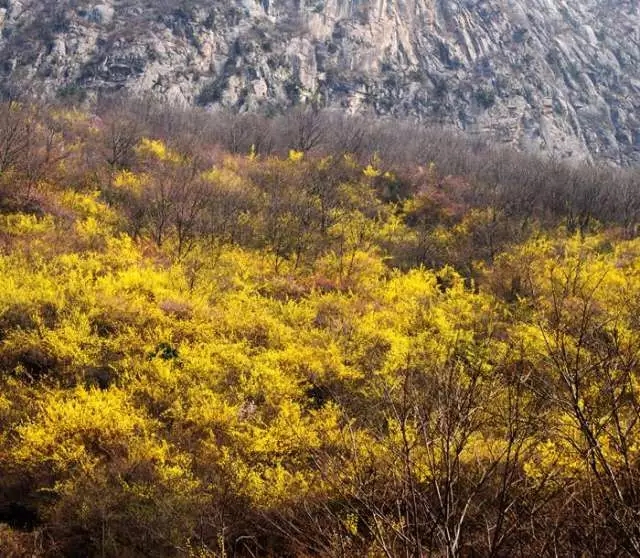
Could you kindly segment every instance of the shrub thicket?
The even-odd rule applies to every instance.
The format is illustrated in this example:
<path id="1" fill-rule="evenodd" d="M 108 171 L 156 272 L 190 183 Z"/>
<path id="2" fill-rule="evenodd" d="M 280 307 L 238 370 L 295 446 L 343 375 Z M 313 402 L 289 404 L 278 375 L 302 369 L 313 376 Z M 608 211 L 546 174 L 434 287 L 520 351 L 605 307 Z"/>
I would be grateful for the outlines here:
<path id="1" fill-rule="evenodd" d="M 474 145 L 446 132 L 367 123 L 318 112 L 295 112 L 279 119 L 165 110 L 143 102 L 102 106 L 93 115 L 63 108 L 41 108 L 13 103 L 0 106 L 0 555 L 9 557 L 260 556 L 392 557 L 407 556 L 640 556 L 639 429 L 640 286 L 637 172 L 570 165 Z"/>

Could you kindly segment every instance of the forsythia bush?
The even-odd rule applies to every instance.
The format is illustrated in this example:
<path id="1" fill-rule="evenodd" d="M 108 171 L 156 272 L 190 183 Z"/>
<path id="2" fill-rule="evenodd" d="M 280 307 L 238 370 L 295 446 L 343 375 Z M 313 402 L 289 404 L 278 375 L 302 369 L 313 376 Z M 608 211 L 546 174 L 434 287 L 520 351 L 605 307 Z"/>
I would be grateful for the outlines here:
<path id="1" fill-rule="evenodd" d="M 293 150 L 281 158 L 220 154 L 212 160 L 181 151 L 166 141 L 144 137 L 132 145 L 129 169 L 105 165 L 79 172 L 101 129 L 73 112 L 72 179 L 43 186 L 29 202 L 0 213 L 0 556 L 394 557 L 399 556 L 640 556 L 640 375 L 640 242 L 602 224 L 574 233 L 562 223 L 522 223 L 495 207 L 466 207 L 424 188 L 397 200 L 402 170 L 385 170 L 380 156 L 364 166 L 352 156 L 319 158 Z M 437 169 L 429 167 L 427 189 L 437 183 Z"/>

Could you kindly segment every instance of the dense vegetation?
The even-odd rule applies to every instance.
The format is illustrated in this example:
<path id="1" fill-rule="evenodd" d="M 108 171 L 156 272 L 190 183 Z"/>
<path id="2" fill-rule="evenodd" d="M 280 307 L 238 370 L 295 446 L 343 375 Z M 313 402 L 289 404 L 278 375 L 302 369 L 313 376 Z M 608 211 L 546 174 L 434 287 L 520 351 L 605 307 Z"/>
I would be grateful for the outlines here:
<path id="1" fill-rule="evenodd" d="M 179 112 L 144 104 L 99 106 L 94 113 L 7 103 L 0 108 L 0 556 L 199 557 L 640 556 L 640 322 L 639 180 L 634 172 L 568 165 L 495 150 L 434 130 L 378 125 L 302 111 L 277 120 Z"/>

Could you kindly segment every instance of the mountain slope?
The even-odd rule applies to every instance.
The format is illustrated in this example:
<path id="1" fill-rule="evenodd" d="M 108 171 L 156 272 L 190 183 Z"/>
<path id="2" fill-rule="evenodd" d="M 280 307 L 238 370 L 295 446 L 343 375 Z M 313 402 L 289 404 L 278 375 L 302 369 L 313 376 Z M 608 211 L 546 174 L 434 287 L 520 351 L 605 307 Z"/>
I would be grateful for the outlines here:
<path id="1" fill-rule="evenodd" d="M 137 93 L 151 91 L 167 99 L 244 110 L 279 110 L 296 102 L 313 100 L 323 106 L 352 111 L 370 111 L 380 115 L 407 116 L 452 125 L 474 133 L 489 134 L 500 141 L 522 147 L 540 147 L 561 156 L 600 156 L 624 164 L 640 161 L 640 12 L 638 0 L 232 0 L 221 2 L 192 1 L 106 0 L 99 4 L 80 0 L 3 0 L 0 15 L 2 34 L 0 45 L 0 76 L 6 89 L 28 86 L 40 95 L 65 96 L 125 88 Z"/>

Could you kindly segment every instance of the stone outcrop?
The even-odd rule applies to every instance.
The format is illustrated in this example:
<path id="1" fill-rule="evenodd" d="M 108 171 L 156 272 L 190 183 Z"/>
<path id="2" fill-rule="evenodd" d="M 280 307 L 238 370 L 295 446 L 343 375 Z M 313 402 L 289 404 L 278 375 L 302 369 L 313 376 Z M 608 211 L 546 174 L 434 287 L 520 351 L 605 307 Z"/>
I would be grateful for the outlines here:
<path id="1" fill-rule="evenodd" d="M 134 93 L 151 92 L 170 101 L 244 110 L 279 111 L 292 104 L 307 102 L 351 112 L 370 112 L 382 116 L 401 116 L 449 125 L 525 149 L 538 148 L 559 156 L 603 158 L 621 164 L 640 163 L 640 0 L 99 0 L 0 0 L 0 80 L 5 90 L 30 88 L 36 95 L 80 98 L 104 90 L 126 89 Z"/>

